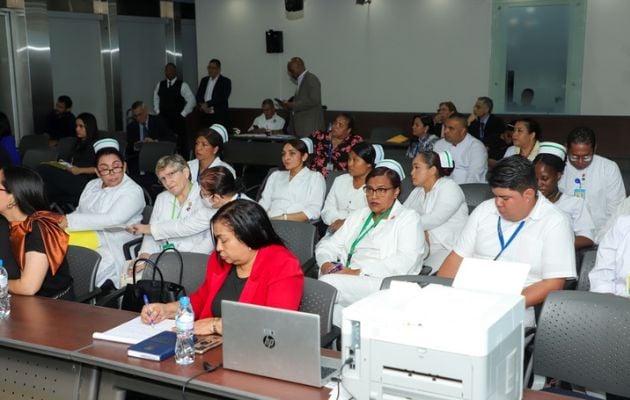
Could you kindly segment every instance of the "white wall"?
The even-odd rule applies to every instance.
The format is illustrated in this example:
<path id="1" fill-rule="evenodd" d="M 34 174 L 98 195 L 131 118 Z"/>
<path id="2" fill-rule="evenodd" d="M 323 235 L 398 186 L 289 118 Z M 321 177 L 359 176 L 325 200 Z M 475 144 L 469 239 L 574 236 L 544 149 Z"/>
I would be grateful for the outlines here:
<path id="1" fill-rule="evenodd" d="M 371 5 L 357 6 L 354 0 L 305 0 L 303 19 L 291 20 L 286 17 L 283 0 L 197 0 L 196 5 L 196 20 L 199 78 L 205 76 L 208 59 L 219 58 L 222 62 L 222 74 L 232 79 L 233 89 L 230 99 L 230 107 L 258 107 L 264 97 L 290 97 L 296 89 L 286 75 L 286 63 L 293 56 L 301 56 L 309 69 L 322 80 L 323 103 L 331 110 L 388 111 L 413 112 L 434 110 L 441 100 L 453 100 L 462 111 L 469 112 L 476 97 L 488 94 L 492 0 L 374 0 Z M 265 31 L 270 29 L 284 31 L 284 54 L 265 54 Z"/>
<path id="2" fill-rule="evenodd" d="M 630 115 L 630 46 L 628 40 L 630 33 L 628 18 L 630 14 L 630 1 L 624 0 L 589 0 L 587 10 L 587 20 L 584 55 L 582 91 L 582 103 L 581 114 L 586 115 Z"/>
<path id="3" fill-rule="evenodd" d="M 206 63 L 215 56 L 223 61 L 223 73 L 233 80 L 232 107 L 258 107 L 263 97 L 288 97 L 295 91 L 285 72 L 286 63 L 291 56 L 300 55 L 309 69 L 320 77 L 323 87 L 323 101 L 331 110 L 392 111 L 433 111 L 440 100 L 452 99 L 462 112 L 469 112 L 475 97 L 488 93 L 490 59 L 492 0 L 374 0 L 370 6 L 357 6 L 354 0 L 306 0 L 303 19 L 287 20 L 283 0 L 196 0 L 197 39 L 199 78 L 206 75 Z M 630 0 L 589 0 L 587 4 L 587 19 L 583 71 L 581 115 L 628 115 L 630 108 L 630 50 L 627 39 L 630 35 L 626 17 L 630 14 Z M 269 29 L 284 31 L 284 54 L 265 54 L 264 32 Z"/>

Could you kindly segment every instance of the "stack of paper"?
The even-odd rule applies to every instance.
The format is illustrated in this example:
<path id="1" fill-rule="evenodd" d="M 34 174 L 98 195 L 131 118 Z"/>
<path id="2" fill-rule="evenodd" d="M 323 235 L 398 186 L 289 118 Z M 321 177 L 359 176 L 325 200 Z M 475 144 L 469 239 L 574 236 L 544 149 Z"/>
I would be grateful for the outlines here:
<path id="1" fill-rule="evenodd" d="M 140 316 L 135 318 L 118 326 L 103 332 L 93 332 L 93 338 L 103 340 L 129 344 L 134 344 L 138 343 L 163 331 L 172 331 L 175 325 L 175 320 L 165 320 L 152 326 L 142 322 Z"/>

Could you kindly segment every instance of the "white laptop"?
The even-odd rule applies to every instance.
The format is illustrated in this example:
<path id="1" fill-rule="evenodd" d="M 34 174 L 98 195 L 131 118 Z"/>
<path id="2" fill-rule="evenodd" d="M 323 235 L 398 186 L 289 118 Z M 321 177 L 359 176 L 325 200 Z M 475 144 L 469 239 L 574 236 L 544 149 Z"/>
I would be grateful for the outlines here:
<path id="1" fill-rule="evenodd" d="M 253 305 L 223 300 L 222 305 L 223 345 L 223 367 L 230 369 L 318 387 L 324 386 L 332 376 L 337 376 L 341 363 L 340 359 L 325 357 L 320 355 L 320 328 L 319 315 Z"/>

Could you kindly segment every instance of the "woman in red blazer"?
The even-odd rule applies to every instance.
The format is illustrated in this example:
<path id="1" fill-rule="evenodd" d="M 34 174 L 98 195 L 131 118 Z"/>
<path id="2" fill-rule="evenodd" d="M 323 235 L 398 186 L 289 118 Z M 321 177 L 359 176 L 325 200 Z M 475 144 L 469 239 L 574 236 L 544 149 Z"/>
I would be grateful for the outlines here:
<path id="1" fill-rule="evenodd" d="M 212 219 L 212 228 L 216 244 L 215 249 L 209 259 L 205 281 L 199 289 L 189 297 L 197 320 L 194 327 L 194 333 L 199 335 L 222 334 L 221 301 L 228 300 L 292 310 L 298 309 L 303 294 L 303 274 L 297 258 L 288 250 L 273 229 L 265 211 L 257 203 L 247 200 L 236 200 L 228 203 L 219 209 Z M 174 318 L 178 308 L 178 301 L 166 304 L 156 303 L 143 307 L 141 315 L 144 323 L 157 322 L 167 318 Z"/>

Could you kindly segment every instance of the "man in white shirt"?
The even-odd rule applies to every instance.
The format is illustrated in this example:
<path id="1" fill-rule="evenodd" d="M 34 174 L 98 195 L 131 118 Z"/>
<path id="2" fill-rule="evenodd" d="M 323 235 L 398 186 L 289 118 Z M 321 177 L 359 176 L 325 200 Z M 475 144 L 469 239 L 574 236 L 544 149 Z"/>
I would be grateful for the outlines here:
<path id="1" fill-rule="evenodd" d="M 178 80 L 176 66 L 172 63 L 168 63 L 165 67 L 165 80 L 159 81 L 155 88 L 153 97 L 155 114 L 161 116 L 172 131 L 177 135 L 178 145 L 179 149 L 185 152 L 186 142 L 186 126 L 185 119 L 187 115 L 191 113 L 196 104 L 195 97 L 187 83 L 179 79 Z"/>
<path id="2" fill-rule="evenodd" d="M 259 133 L 282 133 L 282 129 L 284 128 L 285 122 L 284 118 L 280 117 L 276 112 L 273 100 L 269 99 L 265 99 L 262 103 L 262 114 L 255 118 L 251 126 L 248 130 L 248 132 Z"/>
<path id="3" fill-rule="evenodd" d="M 568 161 L 563 175 L 558 185 L 562 192 L 578 197 L 584 198 L 595 225 L 595 232 L 600 231 L 615 213 L 625 197 L 625 188 L 619 168 L 615 162 L 594 154 L 596 149 L 596 138 L 593 130 L 586 127 L 577 127 L 570 132 L 567 139 Z M 602 238 L 602 232 L 596 239 Z"/>
<path id="4" fill-rule="evenodd" d="M 467 131 L 467 121 L 465 117 L 454 114 L 444 122 L 444 138 L 437 141 L 434 146 L 434 152 L 448 151 L 453 157 L 455 167 L 451 177 L 457 184 L 470 183 L 485 183 L 486 179 L 488 156 L 486 148 L 482 142 L 471 135 Z"/>
<path id="5" fill-rule="evenodd" d="M 589 274 L 590 286 L 590 290 L 594 292 L 607 293 L 612 293 L 616 295 L 629 296 L 630 292 L 628 287 L 630 272 L 630 216 L 626 215 L 621 215 L 616 220 L 614 224 L 611 228 L 603 237 L 598 248 L 596 262 L 594 267 Z"/>
<path id="6" fill-rule="evenodd" d="M 574 236 L 568 217 L 538 192 L 533 165 L 523 157 L 516 155 L 500 160 L 489 174 L 489 183 L 496 198 L 480 203 L 469 217 L 459 239 L 439 270 L 438 276 L 455 277 L 464 257 L 526 263 L 531 266 L 522 294 L 526 297 L 526 306 L 531 307 L 543 303 L 549 292 L 562 289 L 566 278 L 576 277 L 574 242 Z M 534 324 L 533 310 L 529 309 L 526 324 L 530 326 Z"/>

